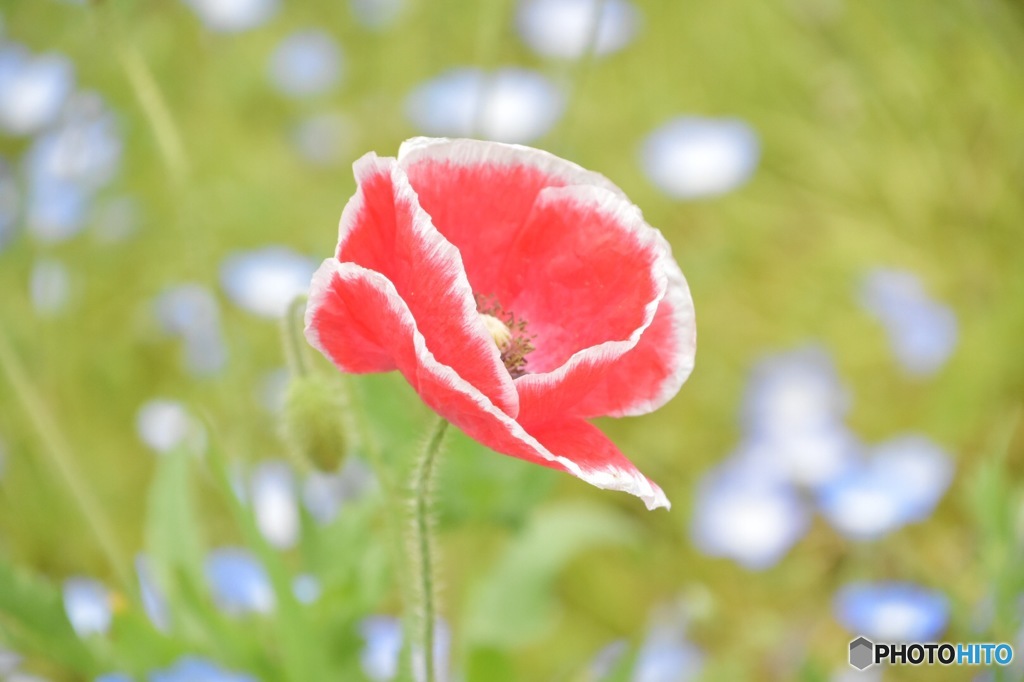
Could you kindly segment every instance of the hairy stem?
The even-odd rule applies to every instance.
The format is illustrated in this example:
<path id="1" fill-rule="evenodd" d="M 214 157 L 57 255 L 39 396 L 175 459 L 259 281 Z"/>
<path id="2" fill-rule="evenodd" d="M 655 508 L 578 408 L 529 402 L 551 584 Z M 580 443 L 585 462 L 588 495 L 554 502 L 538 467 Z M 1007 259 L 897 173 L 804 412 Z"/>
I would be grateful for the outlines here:
<path id="1" fill-rule="evenodd" d="M 420 610 L 416 641 L 422 651 L 424 666 L 424 676 L 420 682 L 434 682 L 434 628 L 436 616 L 433 556 L 433 540 L 431 532 L 431 522 L 432 490 L 434 470 L 442 442 L 449 423 L 441 417 L 434 427 L 424 449 L 416 463 L 412 484 L 413 520 L 411 531 L 413 550 L 416 555 L 416 569 L 414 573 L 416 578 Z"/>

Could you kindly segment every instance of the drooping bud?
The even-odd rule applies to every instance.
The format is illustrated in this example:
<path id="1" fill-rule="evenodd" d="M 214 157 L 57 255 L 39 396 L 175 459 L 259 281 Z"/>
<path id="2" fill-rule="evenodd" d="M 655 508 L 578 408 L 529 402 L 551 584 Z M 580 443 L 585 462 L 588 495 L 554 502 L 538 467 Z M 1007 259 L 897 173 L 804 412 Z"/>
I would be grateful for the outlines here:
<path id="1" fill-rule="evenodd" d="M 288 447 L 293 449 L 293 454 L 309 462 L 319 469 L 325 471 L 333 471 L 342 463 L 346 449 L 346 440 L 342 422 L 342 415 L 346 407 L 338 388 L 327 378 L 311 373 L 291 379 L 286 393 L 282 424 L 282 435 Z"/>

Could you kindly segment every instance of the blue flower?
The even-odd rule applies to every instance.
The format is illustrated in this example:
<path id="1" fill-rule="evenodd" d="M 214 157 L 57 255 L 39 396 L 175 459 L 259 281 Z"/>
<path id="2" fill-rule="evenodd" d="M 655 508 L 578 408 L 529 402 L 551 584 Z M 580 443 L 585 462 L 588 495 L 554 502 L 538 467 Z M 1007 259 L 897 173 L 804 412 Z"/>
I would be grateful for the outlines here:
<path id="1" fill-rule="evenodd" d="M 796 485 L 811 489 L 818 489 L 836 480 L 858 466 L 862 445 L 847 428 L 837 422 L 830 425 L 750 438 L 741 447 L 741 456 L 758 462 L 760 469 L 774 469 L 773 475 L 779 476 Z"/>
<path id="2" fill-rule="evenodd" d="M 839 424 L 848 407 L 848 395 L 837 374 L 832 360 L 823 349 L 813 346 L 774 355 L 763 360 L 752 371 L 743 403 L 743 426 L 747 433 L 760 436 L 785 438 L 794 433 L 818 432 L 834 428 Z"/>
<path id="3" fill-rule="evenodd" d="M 225 366 L 227 359 L 227 348 L 221 332 L 219 307 L 212 291 L 198 284 L 181 284 L 166 290 L 155 300 L 156 315 L 165 332 L 181 337 L 185 345 L 185 364 L 189 371 L 199 376 L 207 376 L 217 373 Z"/>
<path id="4" fill-rule="evenodd" d="M 234 33 L 253 29 L 265 23 L 277 12 L 279 5 L 278 0 L 183 0 L 191 7 L 208 29 L 215 32 Z"/>
<path id="5" fill-rule="evenodd" d="M 295 298 L 307 292 L 316 266 L 312 260 L 285 247 L 271 246 L 252 251 L 236 252 L 228 256 L 220 266 L 221 283 L 228 297 L 241 308 L 261 316 L 271 318 L 282 316 Z"/>
<path id="6" fill-rule="evenodd" d="M 911 375 L 928 377 L 943 367 L 954 350 L 958 339 L 957 319 L 952 310 L 928 296 L 920 279 L 911 272 L 879 268 L 866 273 L 861 285 L 861 304 L 884 325 L 890 346 L 898 362 Z"/>
<path id="7" fill-rule="evenodd" d="M 823 514 L 835 528 L 848 537 L 861 540 L 878 538 L 907 524 L 923 520 L 931 514 L 952 480 L 953 464 L 947 453 L 926 438 L 919 436 L 902 436 L 888 441 L 874 448 L 873 455 L 863 464 L 831 482 L 820 490 L 819 503 Z"/>
<path id="8" fill-rule="evenodd" d="M 112 612 L 109 592 L 103 584 L 93 579 L 82 577 L 72 577 L 64 581 L 63 588 L 63 597 L 65 612 L 74 631 L 81 637 L 107 634 L 112 621 Z"/>
<path id="9" fill-rule="evenodd" d="M 862 635 L 876 641 L 915 642 L 927 642 L 936 641 L 946 628 L 949 612 L 948 600 L 941 594 L 910 583 L 898 582 L 881 582 L 877 583 L 854 583 L 844 586 L 836 596 L 834 604 L 837 619 L 851 634 Z"/>
<path id="10" fill-rule="evenodd" d="M 359 628 L 365 644 L 360 657 L 363 672 L 374 682 L 384 682 L 394 679 L 398 670 L 399 656 L 402 644 L 402 627 L 398 619 L 385 616 L 371 616 L 361 622 Z"/>
<path id="11" fill-rule="evenodd" d="M 762 471 L 747 468 L 741 460 L 732 460 L 706 474 L 700 481 L 691 529 L 694 541 L 700 550 L 708 555 L 731 558 L 751 570 L 760 570 L 776 564 L 807 530 L 809 523 L 808 511 L 796 491 L 776 476 L 765 476 Z"/>
<path id="12" fill-rule="evenodd" d="M 206 560 L 206 574 L 216 603 L 224 612 L 233 615 L 252 613 L 269 613 L 275 608 L 275 597 L 268 577 L 263 567 L 253 555 L 246 550 L 238 548 L 219 548 L 211 551 Z"/>
<path id="13" fill-rule="evenodd" d="M 641 154 L 644 172 L 655 185 L 670 197 L 678 199 L 692 199 L 724 194 L 745 183 L 757 167 L 760 151 L 757 135 L 749 125 L 737 119 L 719 119 L 685 116 L 673 119 L 652 132 L 643 143 Z"/>
<path id="14" fill-rule="evenodd" d="M 136 421 L 136 429 L 141 440 L 158 454 L 169 452 L 179 447 L 185 447 L 192 451 L 201 452 L 205 447 L 206 439 L 203 427 L 180 402 L 167 399 L 154 399 L 143 404 L 137 412 Z"/>
<path id="15" fill-rule="evenodd" d="M 702 670 L 704 659 L 703 653 L 687 639 L 685 614 L 672 610 L 666 610 L 655 621 L 649 630 L 638 655 L 630 682 L 687 682 L 698 678 Z"/>
<path id="16" fill-rule="evenodd" d="M 13 43 L 0 44 L 0 130 L 13 135 L 27 135 L 36 133 L 56 121 L 74 86 L 74 73 L 71 61 L 63 55 L 50 53 L 33 57 L 23 46 Z"/>
<path id="17" fill-rule="evenodd" d="M 75 235 L 85 225 L 85 217 L 95 192 L 110 182 L 119 171 L 122 151 L 122 144 L 116 119 L 98 94 L 81 92 L 70 101 L 60 126 L 37 137 L 27 153 L 25 164 L 28 183 L 26 218 L 30 232 L 42 242 L 49 243 L 64 241 Z"/>
<path id="18" fill-rule="evenodd" d="M 148 682 L 257 682 L 257 678 L 245 674 L 229 672 L 209 661 L 195 657 L 187 656 L 179 659 L 172 667 L 165 670 L 151 672 L 147 677 Z"/>
<path id="19" fill-rule="evenodd" d="M 298 505 L 296 498 L 294 475 L 290 467 L 283 461 L 268 461 L 258 465 L 251 476 L 250 499 L 257 526 L 270 545 L 280 549 L 286 549 L 294 547 L 298 540 L 300 531 L 300 521 Z"/>
<path id="20" fill-rule="evenodd" d="M 407 98 L 406 107 L 408 118 L 423 133 L 429 135 L 459 137 L 478 137 L 501 142 L 525 143 L 537 139 L 549 131 L 561 116 L 564 106 L 563 96 L 549 80 L 537 72 L 508 67 L 489 74 L 473 67 L 450 70 L 416 88 Z"/>
<path id="21" fill-rule="evenodd" d="M 522 0 L 517 15 L 517 27 L 524 42 L 540 55 L 566 59 L 577 59 L 586 56 L 592 30 L 592 24 L 596 19 L 599 23 L 593 48 L 593 54 L 602 55 L 616 52 L 627 46 L 634 38 L 639 28 L 640 16 L 635 6 L 626 0 Z"/>
<path id="22" fill-rule="evenodd" d="M 321 597 L 322 589 L 320 582 L 315 576 L 308 574 L 300 574 L 294 578 L 292 585 L 293 592 L 297 600 L 304 604 L 311 604 L 317 601 Z"/>
<path id="23" fill-rule="evenodd" d="M 343 72 L 342 54 L 337 42 L 325 31 L 313 29 L 295 32 L 283 39 L 271 56 L 269 70 L 270 79 L 279 91 L 290 97 L 307 97 L 326 93 L 338 84 Z"/>

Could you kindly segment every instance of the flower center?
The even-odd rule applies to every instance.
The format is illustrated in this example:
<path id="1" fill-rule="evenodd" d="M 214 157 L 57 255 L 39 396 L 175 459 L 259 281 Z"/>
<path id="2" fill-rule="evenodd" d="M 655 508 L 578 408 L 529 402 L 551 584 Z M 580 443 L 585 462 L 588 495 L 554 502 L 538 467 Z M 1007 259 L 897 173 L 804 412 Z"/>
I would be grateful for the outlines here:
<path id="1" fill-rule="evenodd" d="M 517 319 L 514 313 L 506 312 L 493 297 L 476 295 L 477 310 L 480 317 L 499 350 L 501 359 L 510 375 L 514 379 L 526 374 L 527 355 L 535 349 L 532 343 L 534 337 L 527 333 L 527 324 L 525 320 Z"/>

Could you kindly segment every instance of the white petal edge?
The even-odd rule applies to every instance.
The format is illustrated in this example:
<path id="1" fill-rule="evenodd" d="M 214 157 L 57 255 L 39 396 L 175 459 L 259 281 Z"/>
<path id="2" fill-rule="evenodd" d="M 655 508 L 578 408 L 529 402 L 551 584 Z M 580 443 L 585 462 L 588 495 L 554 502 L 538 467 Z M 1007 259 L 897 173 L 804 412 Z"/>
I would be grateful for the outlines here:
<path id="1" fill-rule="evenodd" d="M 672 255 L 671 247 L 660 232 L 646 223 L 639 208 L 622 196 L 599 187 L 578 185 L 542 190 L 536 202 L 574 199 L 611 218 L 620 225 L 645 249 L 655 252 L 658 256 L 653 266 L 653 272 L 657 285 L 656 295 L 646 304 L 642 323 L 625 339 L 608 341 L 577 351 L 559 367 L 549 372 L 525 375 L 516 381 L 532 381 L 531 376 L 559 383 L 570 370 L 581 364 L 611 357 L 622 357 L 636 346 L 644 332 L 649 328 L 661 303 L 665 300 L 673 309 L 673 325 L 676 341 L 673 356 L 676 361 L 674 371 L 663 380 L 655 396 L 638 402 L 625 409 L 614 411 L 602 416 L 620 417 L 646 414 L 662 406 L 674 397 L 693 369 L 696 344 L 693 305 L 686 280 Z"/>
<path id="2" fill-rule="evenodd" d="M 420 368 L 432 374 L 454 391 L 467 397 L 484 412 L 498 421 L 513 436 L 544 460 L 556 463 L 569 473 L 598 488 L 626 492 L 640 498 L 649 510 L 661 507 L 669 509 L 671 505 L 661 489 L 637 470 L 629 471 L 613 468 L 587 470 L 569 459 L 549 452 L 517 422 L 499 409 L 475 387 L 463 379 L 451 368 L 438 362 L 426 346 L 425 340 L 416 326 L 415 319 L 391 282 L 381 274 L 352 263 L 340 263 L 337 259 L 331 258 L 324 261 L 313 277 L 306 314 L 306 336 L 309 343 L 327 357 L 332 357 L 321 342 L 318 332 L 312 325 L 313 312 L 324 304 L 331 291 L 331 283 L 335 277 L 352 280 L 365 279 L 381 293 L 390 310 L 396 313 L 400 321 L 411 334 Z"/>
<path id="3" fill-rule="evenodd" d="M 505 166 L 522 166 L 534 168 L 546 175 L 557 178 L 567 185 L 588 185 L 602 188 L 625 198 L 626 194 L 602 174 L 588 170 L 572 162 L 545 151 L 523 145 L 462 138 L 448 138 L 414 137 L 403 142 L 400 146 L 398 157 L 398 165 L 404 169 L 420 161 L 436 161 L 462 166 L 486 164 Z"/>
<path id="4" fill-rule="evenodd" d="M 427 244 L 429 251 L 428 258 L 439 261 L 439 266 L 453 276 L 454 285 L 447 293 L 457 298 L 461 304 L 461 318 L 463 330 L 477 348 L 491 357 L 491 377 L 501 388 L 501 400 L 510 407 L 512 418 L 517 415 L 519 407 L 518 393 L 500 357 L 500 352 L 477 312 L 475 300 L 465 271 L 460 252 L 434 226 L 431 218 L 420 205 L 419 200 L 406 175 L 393 157 L 379 157 L 373 152 L 369 152 L 355 162 L 353 168 L 357 183 L 357 190 L 344 208 L 339 223 L 339 235 L 336 253 L 341 251 L 354 229 L 356 218 L 361 212 L 366 201 L 362 186 L 363 179 L 384 171 L 389 174 L 396 196 L 395 201 L 409 201 L 415 207 L 412 228 L 413 234 Z"/>

